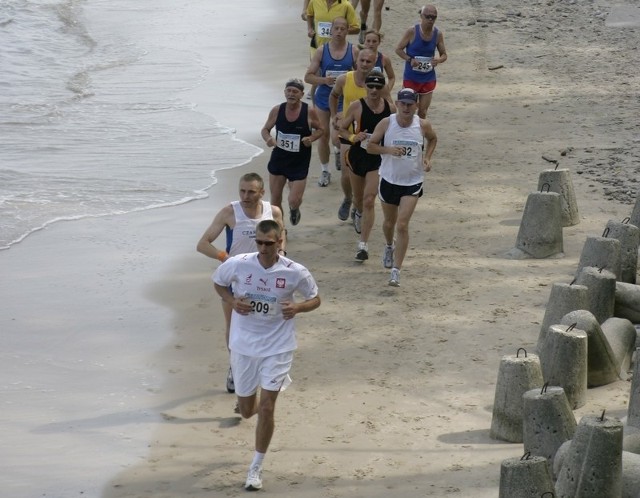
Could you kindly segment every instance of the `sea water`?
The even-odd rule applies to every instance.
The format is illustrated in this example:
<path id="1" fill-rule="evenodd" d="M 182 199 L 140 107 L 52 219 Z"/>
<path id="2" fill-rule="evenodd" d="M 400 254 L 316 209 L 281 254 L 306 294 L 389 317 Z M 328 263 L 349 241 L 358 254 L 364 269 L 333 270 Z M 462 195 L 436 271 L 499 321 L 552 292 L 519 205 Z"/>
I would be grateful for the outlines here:
<path id="1" fill-rule="evenodd" d="M 215 193 L 215 171 L 244 164 L 262 150 L 235 138 L 234 131 L 217 122 L 214 116 L 204 114 L 184 95 L 201 85 L 211 68 L 202 62 L 199 52 L 184 44 L 186 7 L 178 2 L 139 0 L 2 0 L 0 10 L 0 249 L 7 249 L 35 231 L 57 221 L 123 213 L 179 204 Z M 191 29 L 209 30 L 215 38 L 215 22 L 227 22 L 213 15 Z"/>

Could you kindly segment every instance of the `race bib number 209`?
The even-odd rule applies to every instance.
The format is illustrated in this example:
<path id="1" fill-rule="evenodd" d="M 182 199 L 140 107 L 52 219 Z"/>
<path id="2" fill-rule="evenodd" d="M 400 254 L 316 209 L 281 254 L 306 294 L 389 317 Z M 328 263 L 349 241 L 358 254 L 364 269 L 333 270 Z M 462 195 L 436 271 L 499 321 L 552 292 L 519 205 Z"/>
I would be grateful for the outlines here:
<path id="1" fill-rule="evenodd" d="M 252 313 L 259 315 L 265 315 L 274 316 L 277 311 L 278 305 L 276 297 L 255 293 L 247 293 L 244 298 L 248 300 L 252 308 Z"/>

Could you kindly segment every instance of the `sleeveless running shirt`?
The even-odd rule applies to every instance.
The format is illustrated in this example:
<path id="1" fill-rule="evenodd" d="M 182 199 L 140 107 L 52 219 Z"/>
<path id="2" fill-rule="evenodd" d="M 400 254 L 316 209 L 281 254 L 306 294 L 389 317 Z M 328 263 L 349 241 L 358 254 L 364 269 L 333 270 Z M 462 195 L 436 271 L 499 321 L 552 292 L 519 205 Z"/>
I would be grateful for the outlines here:
<path id="1" fill-rule="evenodd" d="M 368 137 L 370 136 L 378 123 L 384 118 L 390 116 L 390 107 L 388 102 L 384 99 L 384 108 L 381 113 L 375 114 L 367 105 L 364 98 L 360 99 L 362 108 L 360 121 L 357 125 L 358 132 L 365 131 Z M 379 166 L 381 161 L 381 156 L 367 153 L 366 148 L 368 143 L 368 139 L 362 142 L 357 142 L 350 147 L 349 154 L 350 160 L 359 161 L 364 159 L 372 166 Z"/>
<path id="2" fill-rule="evenodd" d="M 354 65 L 353 52 L 352 44 L 348 42 L 345 55 L 340 59 L 334 59 L 329 49 L 329 43 L 322 45 L 323 52 L 320 66 L 321 76 L 329 76 L 338 77 L 353 69 Z M 316 94 L 316 103 L 322 110 L 329 110 L 329 96 L 333 86 L 322 84 L 317 87 Z M 338 110 L 342 110 L 342 103 L 340 102 Z"/>
<path id="3" fill-rule="evenodd" d="M 286 116 L 286 103 L 282 103 L 279 108 L 275 124 L 276 132 L 276 147 L 273 148 L 269 164 L 277 163 L 279 170 L 288 169 L 308 169 L 310 163 L 312 148 L 302 144 L 302 138 L 309 136 L 313 133 L 308 124 L 308 103 L 301 102 L 302 107 L 298 117 L 295 121 L 289 121 Z"/>
<path id="4" fill-rule="evenodd" d="M 226 251 L 231 256 L 239 254 L 257 252 L 257 247 L 255 243 L 256 226 L 260 221 L 273 219 L 271 204 L 262 200 L 262 215 L 258 218 L 254 219 L 247 216 L 244 212 L 239 201 L 233 201 L 231 204 L 233 208 L 236 222 L 234 228 L 226 227 Z"/>
<path id="5" fill-rule="evenodd" d="M 426 42 L 422 37 L 419 23 L 415 27 L 414 39 L 406 48 L 406 53 L 412 58 L 418 61 L 419 65 L 415 68 L 412 67 L 410 61 L 405 61 L 405 65 L 403 78 L 406 80 L 420 83 L 424 83 L 437 80 L 435 70 L 431 64 L 431 60 L 434 56 L 437 47 L 438 31 L 434 26 L 431 39 Z"/>
<path id="6" fill-rule="evenodd" d="M 380 176 L 390 183 L 395 185 L 408 186 L 417 184 L 422 182 L 424 177 L 423 160 L 422 154 L 423 138 L 420 125 L 420 119 L 417 115 L 413 116 L 412 124 L 405 128 L 400 126 L 397 122 L 397 114 L 392 114 L 389 118 L 389 125 L 384 136 L 384 146 L 398 146 L 403 148 L 403 155 L 398 157 L 383 153 L 379 172 Z"/>

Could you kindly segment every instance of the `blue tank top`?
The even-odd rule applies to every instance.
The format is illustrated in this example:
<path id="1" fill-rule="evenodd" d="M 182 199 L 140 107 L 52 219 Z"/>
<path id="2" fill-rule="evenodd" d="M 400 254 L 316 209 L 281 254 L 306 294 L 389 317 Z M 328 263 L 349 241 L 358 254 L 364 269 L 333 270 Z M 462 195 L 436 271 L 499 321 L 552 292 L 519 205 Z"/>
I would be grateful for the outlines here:
<path id="1" fill-rule="evenodd" d="M 348 43 L 346 53 L 342 59 L 334 59 L 329 50 L 329 43 L 325 43 L 322 47 L 323 52 L 320 66 L 321 76 L 333 76 L 337 77 L 348 72 L 354 68 L 353 49 L 351 43 Z M 318 85 L 316 92 L 316 105 L 325 111 L 329 109 L 328 102 L 332 87 L 326 84 Z M 342 98 L 337 109 L 341 112 L 342 106 Z"/>
<path id="2" fill-rule="evenodd" d="M 438 29 L 434 27 L 431 39 L 426 41 L 422 38 L 419 23 L 415 27 L 414 39 L 406 48 L 406 52 L 410 57 L 418 60 L 420 64 L 417 70 L 412 67 L 409 61 L 405 61 L 405 65 L 403 79 L 419 83 L 424 83 L 437 80 L 435 70 L 431 65 L 430 60 L 434 57 L 437 46 L 438 34 Z"/>
<path id="3" fill-rule="evenodd" d="M 372 70 L 377 70 L 382 73 L 384 74 L 383 54 L 379 51 L 378 54 L 376 61 Z"/>

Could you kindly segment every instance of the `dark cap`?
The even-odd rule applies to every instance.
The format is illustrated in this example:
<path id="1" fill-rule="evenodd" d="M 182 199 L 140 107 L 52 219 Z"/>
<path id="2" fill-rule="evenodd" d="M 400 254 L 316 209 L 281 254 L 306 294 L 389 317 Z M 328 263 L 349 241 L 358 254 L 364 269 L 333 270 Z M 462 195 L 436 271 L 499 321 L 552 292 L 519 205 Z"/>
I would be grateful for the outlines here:
<path id="1" fill-rule="evenodd" d="M 291 78 L 286 82 L 285 87 L 285 88 L 290 87 L 294 87 L 302 91 L 304 91 L 304 86 L 303 81 L 297 78 Z"/>
<path id="2" fill-rule="evenodd" d="M 403 88 L 398 92 L 397 96 L 397 100 L 401 102 L 408 103 L 416 103 L 418 100 L 418 95 L 413 89 L 407 88 Z"/>
<path id="3" fill-rule="evenodd" d="M 372 71 L 372 72 L 368 74 L 365 80 L 365 84 L 370 85 L 368 84 L 384 86 L 386 82 L 384 75 L 378 71 Z"/>

